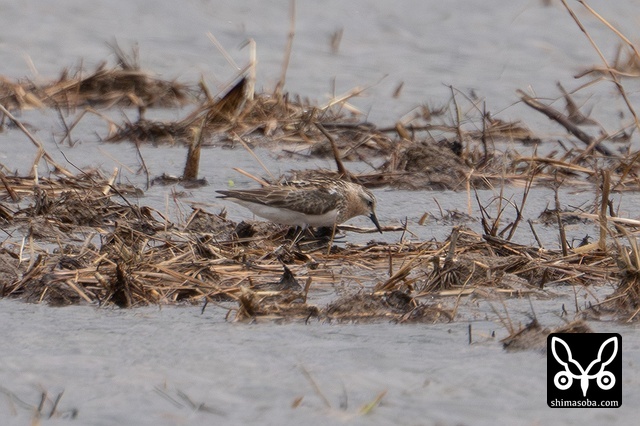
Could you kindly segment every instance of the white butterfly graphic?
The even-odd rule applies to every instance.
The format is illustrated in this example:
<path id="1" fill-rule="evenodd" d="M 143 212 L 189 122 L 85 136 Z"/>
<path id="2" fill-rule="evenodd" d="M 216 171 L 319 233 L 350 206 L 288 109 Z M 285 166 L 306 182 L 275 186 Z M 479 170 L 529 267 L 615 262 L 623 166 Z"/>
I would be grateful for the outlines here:
<path id="1" fill-rule="evenodd" d="M 585 370 L 573 357 L 570 349 L 566 342 L 559 338 L 554 336 L 551 341 L 551 349 L 554 356 L 558 363 L 564 366 L 565 370 L 557 373 L 554 378 L 554 383 L 557 388 L 561 390 L 565 390 L 571 387 L 573 383 L 573 379 L 579 379 L 584 398 L 585 397 L 591 379 L 596 379 L 596 382 L 600 389 L 605 390 L 611 389 L 616 384 L 616 379 L 612 372 L 605 371 L 605 367 L 611 363 L 617 355 L 618 349 L 618 341 L 616 337 L 612 337 L 603 342 L 600 348 L 596 359 L 590 363 Z M 602 358 L 605 347 L 612 343 L 613 345 L 613 353 L 607 361 L 603 363 Z M 562 345 L 568 356 L 566 361 L 562 360 L 556 349 L 558 345 Z M 570 371 L 569 363 L 575 365 L 581 374 L 575 374 Z M 601 364 L 599 369 L 595 374 L 590 374 L 591 370 L 598 364 Z"/>

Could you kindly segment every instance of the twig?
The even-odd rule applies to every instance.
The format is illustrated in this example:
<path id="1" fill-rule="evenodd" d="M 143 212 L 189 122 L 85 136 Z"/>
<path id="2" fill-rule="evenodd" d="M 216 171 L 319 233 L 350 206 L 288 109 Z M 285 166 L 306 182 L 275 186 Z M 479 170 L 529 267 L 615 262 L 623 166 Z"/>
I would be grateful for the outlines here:
<path id="1" fill-rule="evenodd" d="M 610 173 L 606 170 L 602 170 L 602 194 L 599 217 L 600 234 L 599 241 L 599 249 L 606 253 L 607 222 L 607 208 L 609 203 L 610 181 Z"/>
<path id="2" fill-rule="evenodd" d="M 364 405 L 360 410 L 360 414 L 365 415 L 370 413 L 373 409 L 374 408 L 379 405 L 379 404 L 386 394 L 388 390 L 385 390 L 381 392 L 374 398 L 374 400 Z"/>
<path id="3" fill-rule="evenodd" d="M 0 103 L 0 111 L 14 123 L 28 138 L 39 150 L 42 155 L 48 163 L 59 171 L 67 177 L 72 178 L 73 174 L 66 169 L 54 160 L 46 151 L 43 146 L 41 142 L 36 139 L 17 118 L 16 118 Z"/>
<path id="4" fill-rule="evenodd" d="M 0 172 L 0 180 L 3 184 L 13 202 L 17 202 L 21 199 L 20 198 L 16 191 L 10 186 L 10 184 L 1 170 Z"/>
<path id="5" fill-rule="evenodd" d="M 258 177 L 254 175 L 239 168 L 234 167 L 233 170 L 257 182 L 261 185 L 264 186 L 268 186 L 271 184 L 270 183 L 261 178 Z"/>
<path id="6" fill-rule="evenodd" d="M 640 59 L 640 54 L 633 43 L 625 36 L 618 30 L 614 27 L 599 14 L 587 4 L 582 0 L 578 0 L 582 5 L 606 26 L 612 31 L 620 38 L 633 50 L 635 55 Z"/>
<path id="7" fill-rule="evenodd" d="M 460 144 L 463 144 L 461 125 L 460 112 L 455 93 L 453 86 L 449 85 L 451 86 L 448 86 L 451 92 L 453 102 L 455 110 L 456 131 Z"/>
<path id="8" fill-rule="evenodd" d="M 295 35 L 295 24 L 296 4 L 296 0 L 290 0 L 290 7 L 289 11 L 290 15 L 290 24 L 286 47 L 285 50 L 285 55 L 283 61 L 281 75 L 275 89 L 275 94 L 280 95 L 285 84 L 286 76 L 290 60 L 293 42 Z"/>
<path id="9" fill-rule="evenodd" d="M 320 388 L 306 368 L 304 366 L 300 365 L 299 367 L 302 373 L 312 386 L 314 390 L 321 399 L 327 408 L 331 408 L 331 405 L 329 401 L 326 397 L 322 392 Z"/>
<path id="10" fill-rule="evenodd" d="M 237 70 L 240 70 L 240 68 L 229 53 L 227 51 L 218 40 L 211 32 L 207 32 L 207 36 L 209 39 L 219 51 L 231 66 Z"/>
<path id="11" fill-rule="evenodd" d="M 306 280 L 305 285 L 303 291 L 303 303 L 306 304 L 309 290 L 312 283 L 313 279 L 310 275 Z"/>
<path id="12" fill-rule="evenodd" d="M 257 67 L 257 46 L 255 41 L 252 37 L 248 39 L 247 44 L 249 45 L 250 55 L 249 70 L 248 74 L 247 83 L 246 95 L 249 100 L 253 100 L 255 95 L 255 90 Z"/>
<path id="13" fill-rule="evenodd" d="M 557 222 L 559 227 L 560 240 L 562 252 L 565 258 L 568 254 L 568 245 L 565 232 L 564 225 L 561 218 L 560 211 L 561 207 L 560 206 L 558 191 L 559 186 L 560 186 L 558 181 L 554 188 L 555 206 Z"/>
<path id="14" fill-rule="evenodd" d="M 332 149 L 337 168 L 339 174 L 348 180 L 351 180 L 352 176 L 346 169 L 340 158 L 340 154 L 338 150 L 337 145 L 334 139 L 330 133 L 326 130 L 320 122 L 314 122 L 315 125 L 323 134 L 329 141 Z"/>
<path id="15" fill-rule="evenodd" d="M 119 171 L 120 170 L 116 167 L 113 172 L 106 184 L 101 191 L 103 195 L 108 195 L 114 185 L 116 177 L 118 176 Z"/>
<path id="16" fill-rule="evenodd" d="M 565 0 L 561 0 L 564 6 L 580 29 L 585 35 L 596 52 L 604 64 L 607 72 L 610 76 L 616 87 L 621 95 L 634 119 L 637 128 L 640 130 L 640 122 L 636 113 L 630 101 L 627 96 L 625 91 L 616 74 L 612 70 L 603 54 L 573 11 L 568 5 Z M 585 3 L 579 0 L 581 4 L 586 7 Z M 604 22 L 599 15 L 595 14 L 595 15 Z M 591 11 L 593 10 L 587 7 Z"/>
<path id="17" fill-rule="evenodd" d="M 531 171 L 529 180 L 527 182 L 524 190 L 520 207 L 515 206 L 516 210 L 516 218 L 512 225 L 512 226 L 506 239 L 507 241 L 511 240 L 519 224 L 523 217 L 522 211 L 523 211 L 529 193 L 533 182 L 534 175 L 533 171 Z"/>
<path id="18" fill-rule="evenodd" d="M 477 166 L 478 168 L 482 168 L 486 164 L 488 163 L 489 159 L 489 154 L 487 144 L 486 126 L 488 117 L 487 116 L 486 106 L 486 102 L 483 102 L 482 121 L 482 126 L 481 141 L 483 148 L 483 158 Z"/>
<path id="19" fill-rule="evenodd" d="M 570 94 L 564 88 L 560 82 L 557 82 L 556 85 L 562 94 L 564 98 L 566 106 L 566 110 L 568 114 L 568 119 L 573 123 L 577 125 L 598 125 L 604 133 L 604 128 L 603 130 L 601 125 L 594 120 L 584 115 L 580 110 L 577 104 L 572 99 Z"/>
<path id="20" fill-rule="evenodd" d="M 243 138 L 234 132 L 233 131 L 233 135 L 240 141 L 243 146 L 253 157 L 271 178 L 275 183 L 276 179 L 266 166 L 258 157 L 254 152 L 244 140 Z"/>
<path id="21" fill-rule="evenodd" d="M 204 129 L 206 122 L 206 118 L 203 118 L 199 127 L 197 128 L 195 137 L 193 142 L 189 144 L 185 167 L 183 173 L 182 179 L 186 181 L 192 181 L 197 179 L 198 175 L 199 166 L 202 141 L 203 141 Z"/>
<path id="22" fill-rule="evenodd" d="M 142 219 L 142 216 L 139 210 L 134 207 L 116 186 L 107 183 L 112 190 L 128 205 L 133 213 L 140 219 Z M 89 178 L 90 180 L 94 181 L 93 177 L 70 161 L 62 151 L 61 152 L 62 156 L 64 157 L 66 161 L 70 164 L 82 174 Z"/>
<path id="23" fill-rule="evenodd" d="M 591 146 L 594 142 L 593 138 L 573 124 L 568 118 L 558 111 L 551 107 L 543 104 L 533 98 L 519 89 L 517 92 L 523 102 L 529 106 L 541 112 L 551 119 L 559 123 L 572 134 L 588 146 Z M 604 155 L 612 157 L 615 156 L 610 150 L 603 146 L 597 143 L 593 145 L 597 151 Z"/>
<path id="24" fill-rule="evenodd" d="M 64 390 L 60 392 L 55 399 L 52 407 L 48 416 L 48 418 L 52 418 L 56 413 L 57 412 L 57 408 L 64 394 Z"/>
<path id="25" fill-rule="evenodd" d="M 69 146 L 73 146 L 74 145 L 71 138 L 71 130 L 67 124 L 62 113 L 61 109 L 58 104 L 57 106 L 56 104 L 56 108 L 59 118 L 63 125 L 65 129 L 65 135 L 61 141 L 59 142 L 63 145 L 64 140 L 68 138 L 69 140 Z"/>
<path id="26" fill-rule="evenodd" d="M 541 241 L 538 236 L 536 231 L 535 231 L 533 223 L 531 219 L 528 219 L 527 221 L 533 234 L 536 241 L 540 249 L 543 249 L 544 247 Z"/>
<path id="27" fill-rule="evenodd" d="M 454 257 L 455 257 L 455 253 L 457 242 L 460 232 L 460 228 L 459 226 L 455 226 L 452 231 L 450 238 L 449 249 L 447 255 L 445 259 L 445 265 L 448 263 L 452 262 Z"/>

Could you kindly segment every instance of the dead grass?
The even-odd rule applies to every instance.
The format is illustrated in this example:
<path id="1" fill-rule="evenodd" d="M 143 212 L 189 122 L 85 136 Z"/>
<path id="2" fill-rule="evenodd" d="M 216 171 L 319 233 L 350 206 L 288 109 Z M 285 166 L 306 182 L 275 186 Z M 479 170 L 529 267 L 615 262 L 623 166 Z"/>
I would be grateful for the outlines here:
<path id="1" fill-rule="evenodd" d="M 134 120 L 119 123 L 107 121 L 109 133 L 104 140 L 108 142 L 124 141 L 194 145 L 198 140 L 200 145 L 259 146 L 281 151 L 284 155 L 333 158 L 337 161 L 362 161 L 380 164 L 374 172 L 360 178 L 369 186 L 386 185 L 410 189 L 461 189 L 488 187 L 506 182 L 528 181 L 545 185 L 560 177 L 568 184 L 589 184 L 600 169 L 610 170 L 614 190 L 626 191 L 640 189 L 640 168 L 635 154 L 617 155 L 609 145 L 632 136 L 628 128 L 595 137 L 581 128 L 582 124 L 597 123 L 581 114 L 572 94 L 559 87 L 567 106 L 566 112 L 560 111 L 528 94 L 520 92 L 521 100 L 566 128 L 570 135 L 585 145 L 581 148 L 568 141 L 545 155 L 520 155 L 513 146 L 514 142 L 522 145 L 558 143 L 540 139 L 521 122 L 506 122 L 493 116 L 484 103 L 453 90 L 450 104 L 437 108 L 424 106 L 398 121 L 394 127 L 382 128 L 364 120 L 349 108 L 349 100 L 361 93 L 361 88 L 321 105 L 284 92 L 254 93 L 250 90 L 250 80 L 242 75 L 218 96 L 213 96 L 203 82 L 189 85 L 160 80 L 141 70 L 135 61 L 120 52 L 118 64 L 110 69 L 105 64 L 87 75 L 80 69 L 72 74 L 65 71 L 57 81 L 39 85 L 29 81 L 15 82 L 0 77 L 0 103 L 6 111 L 28 108 L 57 108 L 61 114 L 83 108 L 71 125 L 61 118 L 68 133 L 88 113 L 107 118 L 95 109 L 135 107 L 137 112 Z M 182 119 L 175 121 L 157 121 L 146 118 L 146 109 L 157 107 L 174 107 L 187 104 L 196 107 Z M 3 113 L 0 128 L 9 116 Z"/>
<path id="2" fill-rule="evenodd" d="M 74 71 L 63 70 L 57 81 L 41 84 L 26 80 L 16 82 L 0 76 L 0 102 L 8 109 L 23 109 L 49 107 L 73 110 L 79 107 L 137 107 L 141 108 L 154 107 L 174 107 L 187 104 L 195 93 L 185 85 L 172 81 L 162 80 L 141 70 L 135 65 L 120 64 L 114 67 L 108 67 L 104 62 L 94 71 L 86 74 L 81 68 Z"/>
<path id="3" fill-rule="evenodd" d="M 610 315 L 629 322 L 640 318 L 640 256 L 636 241 L 627 229 L 640 224 L 617 216 L 609 198 L 610 192 L 640 190 L 640 152 L 633 150 L 632 139 L 640 125 L 620 78 L 637 74 L 638 50 L 605 19 L 581 1 L 591 14 L 617 34 L 625 46 L 610 65 L 582 23 L 564 0 L 563 4 L 602 58 L 603 66 L 591 69 L 608 76 L 634 119 L 609 134 L 596 118 L 583 113 L 574 96 L 595 82 L 568 91 L 559 83 L 557 99 L 565 102 L 565 111 L 530 91 L 518 91 L 520 101 L 564 128 L 567 135 L 550 140 L 532 133 L 523 122 L 501 120 L 487 108 L 487 102 L 452 88 L 450 103 L 437 107 L 421 106 L 389 127 L 380 127 L 363 119 L 348 102 L 364 90 L 359 87 L 322 105 L 284 92 L 287 65 L 295 30 L 293 18 L 280 81 L 273 92 L 255 93 L 255 61 L 216 96 L 203 81 L 190 85 L 161 79 L 139 68 L 136 51 L 127 56 L 115 45 L 116 66 L 101 65 L 91 72 L 64 70 L 55 82 L 14 81 L 0 76 L 0 131 L 15 125 L 38 149 L 34 165 L 44 158 L 54 171 L 50 177 L 0 175 L 0 224 L 9 238 L 0 244 L 0 296 L 61 305 L 81 303 L 132 307 L 150 304 L 231 302 L 230 318 L 248 322 L 261 318 L 294 320 L 427 322 L 456 321 L 461 297 L 471 295 L 487 298 L 548 297 L 545 291 L 556 286 L 588 286 L 617 283 L 615 292 L 603 302 L 581 310 L 581 315 Z M 119 108 L 125 118 L 133 106 L 136 119 L 107 123 L 110 131 L 104 142 L 178 143 L 190 146 L 182 181 L 197 181 L 200 149 L 212 144 L 249 149 L 258 145 L 292 157 L 333 157 L 337 171 L 290 171 L 299 177 L 320 173 L 345 176 L 368 186 L 384 186 L 407 189 L 450 189 L 467 191 L 470 204 L 476 189 L 522 185 L 522 200 L 505 200 L 501 193 L 487 206 L 479 205 L 483 235 L 458 226 L 444 242 L 409 242 L 335 246 L 321 232 L 292 246 L 290 230 L 268 223 L 234 223 L 224 216 L 197 209 L 182 223 L 172 223 L 159 212 L 130 200 L 140 191 L 93 170 L 74 174 L 48 156 L 42 144 L 10 111 L 32 108 L 56 108 L 67 133 L 89 112 L 105 118 L 98 109 Z M 561 251 L 513 244 L 530 189 L 537 184 L 556 188 L 555 206 L 547 210 L 547 223 L 558 227 Z M 602 228 L 598 241 L 574 247 L 565 240 L 564 225 L 575 216 L 575 220 L 593 220 Z M 562 185 L 592 190 L 597 204 L 583 211 L 567 211 L 556 194 Z M 166 123 L 146 118 L 148 108 L 190 106 L 184 118 Z M 522 335 L 535 335 L 538 342 L 549 332 L 534 321 L 522 330 L 510 329 L 509 347 L 518 347 Z M 315 291 L 355 286 L 358 292 L 336 293 L 326 305 L 313 304 Z M 372 172 L 351 176 L 344 162 L 355 160 L 370 163 Z M 507 222 L 502 217 L 507 208 L 516 211 L 515 219 Z M 528 146 L 554 146 L 542 155 Z M 65 115 L 77 114 L 72 126 L 66 124 Z M 408 232 L 407 226 L 386 230 Z M 521 147 L 534 153 L 519 154 Z"/>
<path id="4" fill-rule="evenodd" d="M 488 289 L 504 297 L 543 296 L 546 289 L 567 285 L 585 287 L 617 281 L 621 283 L 611 298 L 615 305 L 601 304 L 598 312 L 608 307 L 627 320 L 640 306 L 637 284 L 637 252 L 618 250 L 563 253 L 519 245 L 491 235 L 482 236 L 464 228 L 455 228 L 451 238 L 441 243 L 377 243 L 327 248 L 328 239 L 304 240 L 295 248 L 288 248 L 286 228 L 266 223 L 234 223 L 222 215 L 195 209 L 185 223 L 170 223 L 158 211 L 127 201 L 134 188 L 112 184 L 98 172 L 87 172 L 76 177 L 42 178 L 36 186 L 31 178 L 7 177 L 0 198 L 4 212 L 3 229 L 15 239 L 22 234 L 22 245 L 3 242 L 0 255 L 1 296 L 56 305 L 93 304 L 132 307 L 153 304 L 220 302 L 237 302 L 235 320 L 254 320 L 258 318 L 305 319 L 313 317 L 329 321 L 359 321 L 388 320 L 400 322 L 428 322 L 455 321 L 456 314 L 455 300 L 468 295 L 491 297 Z M 360 287 L 357 293 L 338 294 L 325 307 L 313 303 L 315 290 L 332 289 L 336 284 Z M 10 200 L 10 192 L 22 199 L 19 204 Z"/>

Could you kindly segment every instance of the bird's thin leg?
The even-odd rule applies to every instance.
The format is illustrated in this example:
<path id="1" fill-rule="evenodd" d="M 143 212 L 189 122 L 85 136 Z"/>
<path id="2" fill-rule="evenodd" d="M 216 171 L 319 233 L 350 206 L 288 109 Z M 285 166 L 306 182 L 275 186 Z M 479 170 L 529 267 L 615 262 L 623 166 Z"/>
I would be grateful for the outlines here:
<path id="1" fill-rule="evenodd" d="M 294 246 L 298 246 L 299 251 L 301 249 L 300 248 L 298 244 L 301 239 L 302 239 L 303 233 L 307 230 L 307 226 L 300 227 L 296 226 L 297 230 L 297 231 L 289 247 L 289 250 L 293 249 Z"/>
<path id="2" fill-rule="evenodd" d="M 329 241 L 327 251 L 327 255 L 329 255 L 330 254 L 334 239 L 337 228 L 337 224 L 338 223 L 334 222 L 332 230 L 331 237 Z"/>

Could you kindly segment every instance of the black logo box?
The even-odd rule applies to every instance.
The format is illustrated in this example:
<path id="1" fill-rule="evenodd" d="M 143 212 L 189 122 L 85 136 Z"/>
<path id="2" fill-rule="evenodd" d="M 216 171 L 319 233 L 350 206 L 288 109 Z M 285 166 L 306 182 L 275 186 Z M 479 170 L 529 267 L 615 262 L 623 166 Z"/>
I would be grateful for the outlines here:
<path id="1" fill-rule="evenodd" d="M 553 333 L 548 336 L 547 343 L 547 401 L 549 406 L 553 408 L 580 407 L 619 407 L 622 403 L 622 340 L 620 335 L 616 333 Z"/>

